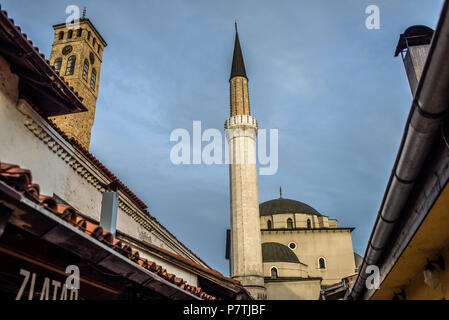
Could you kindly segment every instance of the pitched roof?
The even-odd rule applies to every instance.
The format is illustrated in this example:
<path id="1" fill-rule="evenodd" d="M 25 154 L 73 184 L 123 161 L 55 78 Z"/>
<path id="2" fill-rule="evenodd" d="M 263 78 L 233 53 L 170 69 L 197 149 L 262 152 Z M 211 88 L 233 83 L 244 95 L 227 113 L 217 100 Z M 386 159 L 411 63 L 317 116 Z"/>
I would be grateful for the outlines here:
<path id="1" fill-rule="evenodd" d="M 41 195 L 39 185 L 32 182 L 32 175 L 30 170 L 23 169 L 16 165 L 0 162 L 0 181 L 4 181 L 8 185 L 12 187 L 28 199 L 69 223 L 73 227 L 87 234 L 116 251 L 120 253 L 138 265 L 154 273 L 182 289 L 187 291 L 203 299 L 210 300 L 216 300 L 215 297 L 204 292 L 201 288 L 190 285 L 184 280 L 173 274 L 168 273 L 164 268 L 156 263 L 140 257 L 139 251 L 134 251 L 130 246 L 115 238 L 110 232 L 104 232 L 102 228 L 98 225 L 88 221 L 81 216 L 75 208 L 69 206 L 58 204 L 57 200 L 53 197 Z"/>
<path id="2" fill-rule="evenodd" d="M 239 40 L 239 36 L 238 34 L 237 27 L 236 25 L 236 29 L 235 40 L 233 57 L 231 73 L 230 79 L 236 76 L 242 76 L 246 78 L 247 78 L 242 52 Z"/>
<path id="3" fill-rule="evenodd" d="M 156 223 L 189 252 L 206 266 L 208 266 L 205 262 L 179 240 L 153 216 L 149 213 L 147 205 L 138 197 L 119 179 L 99 160 L 79 143 L 76 139 L 70 138 L 50 120 L 46 117 L 82 111 L 88 111 L 82 103 L 83 98 L 78 95 L 74 90 L 55 69 L 39 50 L 39 48 L 33 46 L 32 41 L 27 39 L 27 35 L 21 32 L 21 28 L 15 25 L 13 19 L 9 19 L 6 11 L 0 11 L 0 41 L 2 44 L 0 47 L 0 55 L 5 56 L 12 63 L 20 63 L 22 67 L 27 67 L 27 69 L 15 69 L 17 73 L 20 70 L 27 76 L 35 74 L 39 75 L 38 82 L 43 84 L 41 87 L 34 84 L 28 88 L 30 95 L 25 97 L 31 107 L 35 110 L 68 142 L 80 152 L 101 172 L 113 182 L 117 184 L 122 191 L 142 210 L 147 213 L 148 217 Z M 19 52 L 8 54 L 7 51 L 14 47 Z M 26 64 L 22 64 L 21 60 L 16 60 L 26 56 Z M 16 46 L 15 42 L 19 44 L 19 50 Z M 6 43 L 12 47 L 5 47 Z M 4 37 L 7 42 L 2 42 Z"/>
<path id="4" fill-rule="evenodd" d="M 82 102 L 83 99 L 78 94 L 50 64 L 43 54 L 39 52 L 39 48 L 33 46 L 32 41 L 27 39 L 27 35 L 21 32 L 20 27 L 15 25 L 13 20 L 9 18 L 6 11 L 0 11 L 0 54 L 10 63 L 12 71 L 19 76 L 21 83 L 21 96 L 26 99 L 35 102 L 34 106 L 37 112 L 45 117 L 87 111 L 87 109 Z"/>
<path id="5" fill-rule="evenodd" d="M 117 177 L 98 159 L 91 153 L 80 144 L 76 139 L 72 137 L 68 137 L 56 124 L 49 119 L 45 119 L 55 131 L 60 134 L 62 138 L 63 138 L 73 146 L 80 152 L 100 171 L 104 174 L 110 179 L 111 183 L 115 183 L 118 187 L 121 190 L 142 210 L 147 214 L 149 218 L 160 226 L 164 230 L 174 239 L 181 244 L 194 256 L 199 260 L 206 266 L 209 267 L 205 262 L 179 240 L 164 226 L 147 210 L 147 205 L 136 195 Z"/>
<path id="6" fill-rule="evenodd" d="M 144 241 L 145 244 L 157 250 L 165 253 L 166 254 L 176 258 L 176 259 L 181 260 L 195 267 L 203 270 L 207 272 L 225 280 L 239 285 L 240 281 L 227 277 L 215 270 L 210 268 L 207 268 L 193 261 L 182 256 L 165 249 L 148 242 Z"/>

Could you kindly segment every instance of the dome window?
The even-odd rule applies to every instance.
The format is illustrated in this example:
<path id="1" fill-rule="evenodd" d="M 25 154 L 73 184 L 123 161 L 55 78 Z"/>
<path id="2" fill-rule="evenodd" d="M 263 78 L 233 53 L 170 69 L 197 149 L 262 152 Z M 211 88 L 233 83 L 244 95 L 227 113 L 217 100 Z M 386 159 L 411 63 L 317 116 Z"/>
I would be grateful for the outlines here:
<path id="1" fill-rule="evenodd" d="M 276 267 L 272 267 L 271 270 L 271 279 L 277 279 L 278 277 L 278 271 Z"/>
<path id="2" fill-rule="evenodd" d="M 288 218 L 287 221 L 287 229 L 293 229 L 293 220 L 290 218 Z"/>
<path id="3" fill-rule="evenodd" d="M 307 228 L 310 229 L 311 229 L 311 220 L 309 219 L 307 219 Z"/>
<path id="4" fill-rule="evenodd" d="M 268 220 L 267 223 L 267 229 L 272 229 L 272 224 L 271 220 Z"/>

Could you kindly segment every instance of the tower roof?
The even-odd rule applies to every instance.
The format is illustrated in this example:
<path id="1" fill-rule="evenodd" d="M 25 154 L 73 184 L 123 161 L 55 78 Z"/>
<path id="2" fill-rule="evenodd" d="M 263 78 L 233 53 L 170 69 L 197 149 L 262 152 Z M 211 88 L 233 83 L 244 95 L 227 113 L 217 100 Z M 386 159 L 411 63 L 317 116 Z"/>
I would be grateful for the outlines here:
<path id="1" fill-rule="evenodd" d="M 79 23 L 81 24 L 83 23 L 87 23 L 96 34 L 99 40 L 102 42 L 104 48 L 105 47 L 108 45 L 107 43 L 93 24 L 88 18 L 83 17 L 79 19 Z M 66 23 L 65 22 L 63 23 L 53 25 L 53 27 L 55 30 L 57 29 L 66 27 Z"/>
<path id="2" fill-rule="evenodd" d="M 238 32 L 237 27 L 237 23 L 235 23 L 235 28 L 236 32 L 235 37 L 235 41 L 233 57 L 231 73 L 230 79 L 236 76 L 242 76 L 246 78 L 247 78 L 242 52 L 239 40 Z"/>

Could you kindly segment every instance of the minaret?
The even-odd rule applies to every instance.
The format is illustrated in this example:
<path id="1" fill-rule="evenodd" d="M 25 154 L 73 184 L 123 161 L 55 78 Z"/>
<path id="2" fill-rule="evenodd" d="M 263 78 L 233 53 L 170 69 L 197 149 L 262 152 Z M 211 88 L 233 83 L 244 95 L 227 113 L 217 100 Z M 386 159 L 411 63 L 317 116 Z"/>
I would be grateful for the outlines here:
<path id="1" fill-rule="evenodd" d="M 83 15 L 79 20 L 79 26 L 76 28 L 65 23 L 59 24 L 53 26 L 55 32 L 54 39 L 50 56 L 50 62 L 55 68 L 83 99 L 83 103 L 89 111 L 80 113 L 60 116 L 50 118 L 53 122 L 71 138 L 75 138 L 84 148 L 89 149 L 91 134 L 91 130 L 94 123 L 96 104 L 99 88 L 99 80 L 103 55 L 103 51 L 107 44 L 92 23 L 85 16 L 86 12 L 84 8 Z"/>
<path id="2" fill-rule="evenodd" d="M 231 216 L 230 274 L 232 278 L 239 280 L 255 299 L 266 299 L 266 291 L 264 285 L 262 258 L 258 193 L 256 159 L 257 120 L 250 115 L 248 83 L 236 25 L 235 45 L 230 80 L 230 118 L 226 120 L 225 125 L 227 140 L 229 144 L 229 156 L 230 164 L 229 168 L 230 184 Z"/>

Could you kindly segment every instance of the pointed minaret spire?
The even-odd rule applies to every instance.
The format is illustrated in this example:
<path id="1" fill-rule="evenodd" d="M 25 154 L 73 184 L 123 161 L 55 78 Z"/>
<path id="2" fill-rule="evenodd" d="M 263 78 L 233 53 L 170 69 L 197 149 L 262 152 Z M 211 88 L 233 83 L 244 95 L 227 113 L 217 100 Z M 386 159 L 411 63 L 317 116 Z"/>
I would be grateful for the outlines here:
<path id="1" fill-rule="evenodd" d="M 282 187 L 280 185 L 280 198 L 282 198 Z"/>
<path id="2" fill-rule="evenodd" d="M 82 19 L 85 19 L 86 15 L 86 7 L 83 8 Z"/>
<path id="3" fill-rule="evenodd" d="M 235 41 L 233 57 L 231 75 L 230 77 L 231 79 L 236 76 L 242 76 L 246 78 L 247 78 L 242 52 L 239 40 L 238 32 L 237 27 L 237 22 L 235 22 L 235 30 L 236 32 L 235 37 Z"/>

